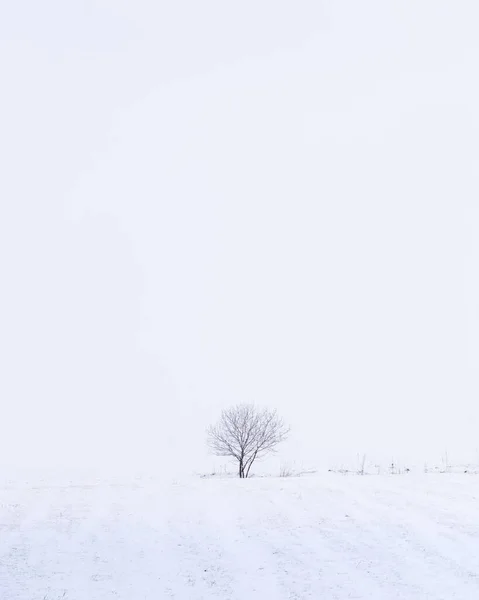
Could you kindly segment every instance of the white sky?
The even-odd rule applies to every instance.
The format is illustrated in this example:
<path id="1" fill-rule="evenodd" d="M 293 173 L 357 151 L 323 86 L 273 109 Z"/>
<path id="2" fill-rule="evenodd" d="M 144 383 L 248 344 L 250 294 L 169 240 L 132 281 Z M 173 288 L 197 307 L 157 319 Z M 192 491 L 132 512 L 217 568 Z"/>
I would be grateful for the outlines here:
<path id="1" fill-rule="evenodd" d="M 0 464 L 151 465 L 166 462 L 172 471 L 209 468 L 212 462 L 204 445 L 204 427 L 228 404 L 247 401 L 278 408 L 294 429 L 283 459 L 332 464 L 364 452 L 380 460 L 438 458 L 447 449 L 451 457 L 478 461 L 479 383 L 479 141 L 479 6 L 476 1 L 242 1 L 76 0 L 3 2 L 0 17 L 0 158 L 0 265 L 2 286 L 0 298 Z"/>

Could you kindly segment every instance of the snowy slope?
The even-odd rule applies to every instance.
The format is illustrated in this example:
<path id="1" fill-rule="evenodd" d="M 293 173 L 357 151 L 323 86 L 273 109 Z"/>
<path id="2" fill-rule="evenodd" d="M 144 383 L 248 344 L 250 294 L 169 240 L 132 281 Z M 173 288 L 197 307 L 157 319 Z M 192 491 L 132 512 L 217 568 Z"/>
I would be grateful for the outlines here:
<path id="1" fill-rule="evenodd" d="M 164 483 L 150 479 L 121 482 L 4 483 L 0 491 L 0 598 L 4 600 L 106 600 L 219 599 L 224 600 L 281 599 L 453 600 L 479 599 L 479 477 L 468 475 L 345 476 L 330 474 L 306 479 L 192 480 L 182 483 Z"/>

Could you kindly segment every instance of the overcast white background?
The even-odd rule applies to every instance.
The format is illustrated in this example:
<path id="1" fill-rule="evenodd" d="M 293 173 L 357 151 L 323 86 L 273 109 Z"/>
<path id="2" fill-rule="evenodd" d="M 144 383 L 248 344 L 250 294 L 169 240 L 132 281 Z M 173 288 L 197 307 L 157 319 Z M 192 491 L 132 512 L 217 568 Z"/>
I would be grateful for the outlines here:
<path id="1" fill-rule="evenodd" d="M 207 1 L 101 0 L 91 1 L 4 1 L 0 10 L 0 275 L 0 463 L 11 465 L 90 465 L 147 467 L 166 462 L 172 472 L 211 468 L 203 431 L 225 405 L 246 401 L 277 408 L 294 429 L 280 459 L 332 465 L 364 452 L 376 460 L 437 460 L 446 449 L 452 459 L 478 460 L 479 385 L 479 161 L 479 7 L 476 1 Z"/>

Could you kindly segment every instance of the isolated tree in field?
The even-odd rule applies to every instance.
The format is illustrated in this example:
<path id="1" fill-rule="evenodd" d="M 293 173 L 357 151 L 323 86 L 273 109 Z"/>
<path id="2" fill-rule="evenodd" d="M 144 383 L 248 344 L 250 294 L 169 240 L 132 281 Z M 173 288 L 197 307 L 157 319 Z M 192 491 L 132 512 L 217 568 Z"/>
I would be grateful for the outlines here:
<path id="1" fill-rule="evenodd" d="M 259 410 L 254 405 L 242 404 L 223 411 L 217 424 L 208 428 L 208 445 L 215 455 L 220 456 L 230 457 L 238 462 L 238 474 L 240 478 L 247 478 L 254 462 L 268 454 L 274 452 L 278 444 L 286 439 L 290 429 L 284 425 L 283 419 L 279 418 L 276 411 L 267 409 Z"/>

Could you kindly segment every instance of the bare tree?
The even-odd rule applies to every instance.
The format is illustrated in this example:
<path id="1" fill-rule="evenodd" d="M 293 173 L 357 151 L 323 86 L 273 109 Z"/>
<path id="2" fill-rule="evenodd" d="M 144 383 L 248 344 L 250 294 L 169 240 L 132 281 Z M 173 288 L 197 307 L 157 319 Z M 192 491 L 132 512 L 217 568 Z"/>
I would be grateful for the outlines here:
<path id="1" fill-rule="evenodd" d="M 254 462 L 268 454 L 274 452 L 278 444 L 286 439 L 290 430 L 278 416 L 276 410 L 258 410 L 254 405 L 242 404 L 223 411 L 217 424 L 209 427 L 207 431 L 208 439 L 208 445 L 215 455 L 231 457 L 238 462 L 238 474 L 240 478 L 247 478 Z"/>

